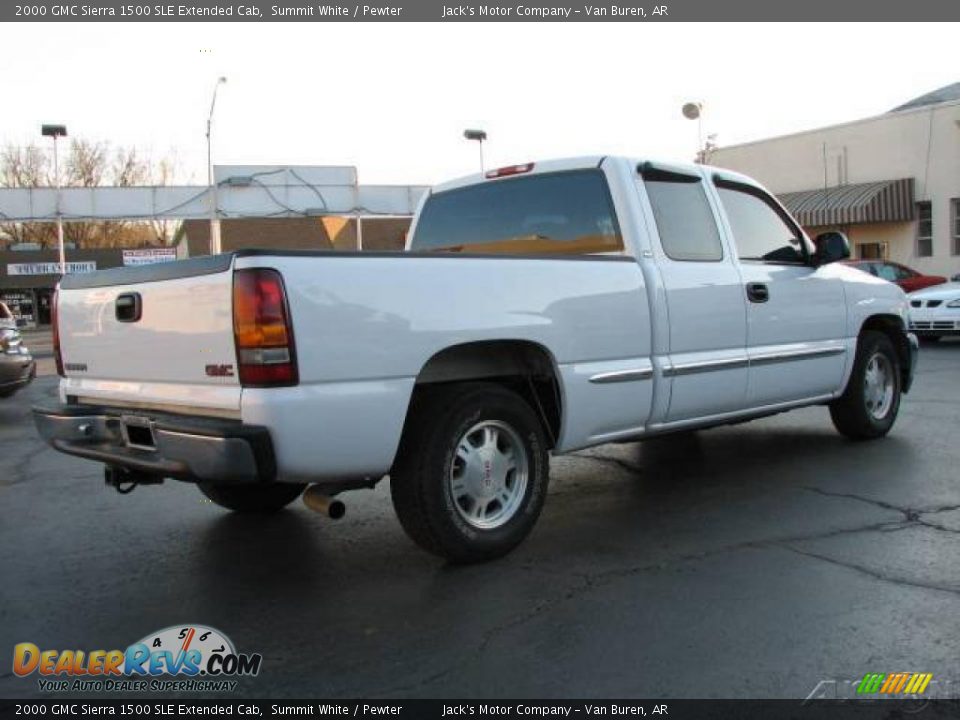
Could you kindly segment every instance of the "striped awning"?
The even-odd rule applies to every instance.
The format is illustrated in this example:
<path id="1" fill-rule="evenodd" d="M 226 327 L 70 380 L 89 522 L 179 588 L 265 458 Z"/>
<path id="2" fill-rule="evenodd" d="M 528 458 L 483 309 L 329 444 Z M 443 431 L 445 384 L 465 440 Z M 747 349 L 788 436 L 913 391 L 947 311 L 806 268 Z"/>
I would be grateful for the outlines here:
<path id="1" fill-rule="evenodd" d="M 913 177 L 893 180 L 816 189 L 778 195 L 779 199 L 803 226 L 811 227 L 856 224 L 911 221 L 915 216 L 914 183 Z"/>

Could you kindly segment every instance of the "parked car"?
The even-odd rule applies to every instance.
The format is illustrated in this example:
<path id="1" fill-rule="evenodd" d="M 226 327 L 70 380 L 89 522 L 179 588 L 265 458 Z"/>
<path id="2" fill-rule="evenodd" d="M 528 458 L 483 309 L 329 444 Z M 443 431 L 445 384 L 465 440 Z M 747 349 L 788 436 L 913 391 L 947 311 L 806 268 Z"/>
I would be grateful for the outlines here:
<path id="1" fill-rule="evenodd" d="M 5 329 L 10 329 L 17 330 L 17 325 L 16 320 L 6 303 L 0 302 L 0 330 Z"/>
<path id="2" fill-rule="evenodd" d="M 851 260 L 846 263 L 873 275 L 897 284 L 907 293 L 947 282 L 947 278 L 942 276 L 927 275 L 895 262 L 875 260 Z"/>
<path id="3" fill-rule="evenodd" d="M 18 331 L 4 328 L 0 330 L 0 398 L 7 398 L 30 383 L 36 377 L 36 364 L 29 351 L 22 343 L 21 337 Z"/>
<path id="4" fill-rule="evenodd" d="M 920 339 L 935 342 L 942 337 L 960 335 L 960 282 L 951 282 L 908 294 L 910 306 L 909 315 L 909 327 Z"/>
<path id="5" fill-rule="evenodd" d="M 720 168 L 595 157 L 511 166 L 447 183 L 426 194 L 412 225 L 405 253 L 367 253 L 249 250 L 176 262 L 65 276 L 55 303 L 55 358 L 61 373 L 59 405 L 34 410 L 39 433 L 60 451 L 106 463 L 107 482 L 126 487 L 170 477 L 193 482 L 215 503 L 239 511 L 275 511 L 300 496 L 314 509 L 343 509 L 328 498 L 346 490 L 371 487 L 389 473 L 392 501 L 404 529 L 422 547 L 458 563 L 485 560 L 507 553 L 531 531 L 546 498 L 550 454 L 742 421 L 808 405 L 826 405 L 839 432 L 857 440 L 883 436 L 891 429 L 915 368 L 916 339 L 906 331 L 907 303 L 901 288 L 833 261 L 849 257 L 849 245 L 842 233 L 825 233 L 813 243 L 778 201 L 752 179 Z"/>

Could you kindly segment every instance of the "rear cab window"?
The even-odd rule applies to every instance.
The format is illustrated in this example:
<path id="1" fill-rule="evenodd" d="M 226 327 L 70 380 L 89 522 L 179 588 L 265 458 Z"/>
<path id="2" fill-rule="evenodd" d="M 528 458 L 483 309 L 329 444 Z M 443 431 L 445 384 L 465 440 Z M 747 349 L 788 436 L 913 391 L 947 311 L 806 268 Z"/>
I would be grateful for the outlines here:
<path id="1" fill-rule="evenodd" d="M 574 255 L 622 252 L 624 246 L 605 176 L 599 168 L 539 174 L 500 180 L 434 193 L 425 202 L 410 244 L 410 251 L 443 251 L 464 253 Z"/>
<path id="2" fill-rule="evenodd" d="M 720 262 L 723 258 L 723 251 L 719 232 L 700 177 L 656 168 L 648 164 L 641 171 L 648 198 L 652 208 L 662 249 L 670 260 L 689 262 Z"/>

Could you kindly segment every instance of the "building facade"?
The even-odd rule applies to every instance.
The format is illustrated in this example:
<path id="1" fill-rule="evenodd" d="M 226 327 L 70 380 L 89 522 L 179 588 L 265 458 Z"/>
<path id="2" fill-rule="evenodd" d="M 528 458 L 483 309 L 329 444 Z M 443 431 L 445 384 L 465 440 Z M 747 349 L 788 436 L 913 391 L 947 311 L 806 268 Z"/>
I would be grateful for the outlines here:
<path id="1" fill-rule="evenodd" d="M 812 236 L 832 228 L 848 233 L 855 257 L 887 259 L 907 265 L 923 273 L 950 276 L 960 273 L 960 82 L 918 98 L 883 115 L 814 130 L 713 150 L 708 163 L 751 175 L 776 193 Z"/>
<path id="2" fill-rule="evenodd" d="M 20 327 L 27 328 L 49 325 L 53 291 L 60 278 L 57 250 L 0 250 L 0 298 L 10 309 Z M 124 265 L 124 251 L 120 249 L 68 249 L 67 254 L 68 273 L 80 273 Z"/>
<path id="3" fill-rule="evenodd" d="M 222 220 L 220 224 L 222 252 L 253 248 L 280 250 L 349 251 L 402 251 L 412 217 L 363 218 L 358 237 L 358 224 L 356 218 L 332 215 L 315 218 L 237 218 Z M 210 254 L 210 224 L 208 220 L 185 220 L 177 237 L 176 246 L 178 256 L 182 258 Z"/>
<path id="4" fill-rule="evenodd" d="M 27 329 L 50 325 L 53 291 L 60 279 L 59 266 L 59 255 L 57 250 L 0 250 L 0 300 L 8 306 L 20 327 Z M 70 275 L 117 267 L 176 260 L 176 250 L 170 247 L 136 248 L 112 248 L 78 249 L 70 248 L 66 250 L 67 271 Z"/>

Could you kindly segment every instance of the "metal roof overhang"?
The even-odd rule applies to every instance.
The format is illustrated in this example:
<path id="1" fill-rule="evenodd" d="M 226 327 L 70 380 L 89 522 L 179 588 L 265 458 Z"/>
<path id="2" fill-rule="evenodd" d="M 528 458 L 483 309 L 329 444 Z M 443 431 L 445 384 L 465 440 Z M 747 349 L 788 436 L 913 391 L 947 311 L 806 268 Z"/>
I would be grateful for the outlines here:
<path id="1" fill-rule="evenodd" d="M 782 194 L 778 196 L 780 200 L 801 225 L 811 227 L 872 223 L 903 222 L 914 220 L 915 214 L 914 178 L 903 178 L 894 180 L 848 185 Z"/>

